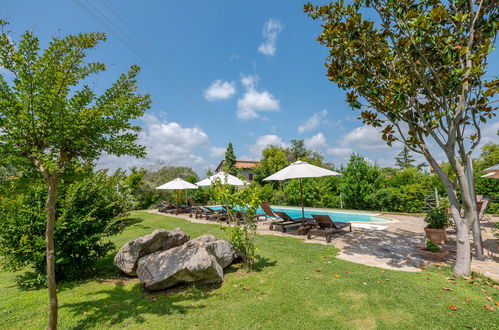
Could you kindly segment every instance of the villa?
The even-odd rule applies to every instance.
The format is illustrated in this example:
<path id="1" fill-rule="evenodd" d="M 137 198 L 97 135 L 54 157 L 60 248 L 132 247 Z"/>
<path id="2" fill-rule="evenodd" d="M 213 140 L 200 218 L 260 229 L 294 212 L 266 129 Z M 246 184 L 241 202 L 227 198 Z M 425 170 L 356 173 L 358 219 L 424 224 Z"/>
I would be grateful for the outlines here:
<path id="1" fill-rule="evenodd" d="M 241 175 L 245 177 L 247 181 L 252 182 L 254 177 L 254 171 L 253 169 L 259 166 L 260 162 L 259 161 L 241 160 L 236 160 L 236 165 L 235 165 L 239 170 L 238 175 Z M 215 170 L 216 173 L 223 171 L 224 165 L 225 160 L 221 160 L 219 164 Z"/>

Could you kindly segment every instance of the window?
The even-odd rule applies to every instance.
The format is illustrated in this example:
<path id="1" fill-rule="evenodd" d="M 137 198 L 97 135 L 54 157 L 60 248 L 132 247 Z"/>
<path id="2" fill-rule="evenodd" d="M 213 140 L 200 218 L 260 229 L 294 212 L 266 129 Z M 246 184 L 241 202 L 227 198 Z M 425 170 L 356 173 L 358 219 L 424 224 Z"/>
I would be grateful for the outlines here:
<path id="1" fill-rule="evenodd" d="M 249 181 L 253 181 L 253 173 L 249 173 L 248 175 L 248 179 Z"/>

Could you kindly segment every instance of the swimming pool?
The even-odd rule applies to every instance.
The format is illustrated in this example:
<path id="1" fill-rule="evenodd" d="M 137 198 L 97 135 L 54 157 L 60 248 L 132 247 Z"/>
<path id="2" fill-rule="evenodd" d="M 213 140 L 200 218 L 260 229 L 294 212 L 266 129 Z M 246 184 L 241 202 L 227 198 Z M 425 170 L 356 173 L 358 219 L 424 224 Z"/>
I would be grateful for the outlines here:
<path id="1" fill-rule="evenodd" d="M 343 222 L 372 222 L 370 223 L 389 222 L 393 220 L 385 218 L 379 217 L 372 214 L 364 213 L 360 213 L 344 211 L 330 211 L 322 209 L 309 209 L 305 208 L 305 212 L 304 210 L 305 217 L 311 218 L 311 214 L 320 214 L 329 215 L 334 221 Z M 282 211 L 287 213 L 290 217 L 295 218 L 300 218 L 302 214 L 301 208 L 279 207 L 272 207 L 272 211 Z M 257 213 L 264 213 L 262 209 L 258 208 Z M 221 209 L 221 207 L 214 207 L 217 209 Z"/>

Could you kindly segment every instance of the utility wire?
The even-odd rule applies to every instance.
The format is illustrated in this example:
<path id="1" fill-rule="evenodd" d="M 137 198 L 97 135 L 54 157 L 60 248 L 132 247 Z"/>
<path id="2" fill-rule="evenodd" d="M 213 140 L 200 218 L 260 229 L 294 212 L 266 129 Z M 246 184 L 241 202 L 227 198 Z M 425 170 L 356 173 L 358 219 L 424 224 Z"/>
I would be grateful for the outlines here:
<path id="1" fill-rule="evenodd" d="M 137 43 L 108 18 L 87 0 L 73 0 L 76 4 L 105 28 L 139 58 L 152 68 L 151 69 L 164 79 L 185 97 L 195 105 L 197 109 L 203 109 L 202 113 L 219 125 L 221 121 L 218 117 L 203 104 L 199 102 L 187 92 L 178 84 L 170 79 L 176 77 L 171 77 L 165 73 L 165 68 L 153 58 Z M 168 61 L 147 42 L 107 4 L 101 0 L 105 7 L 124 24 L 159 58 L 168 65 Z M 240 137 L 241 135 L 234 131 L 231 126 L 225 126 L 224 129 L 229 131 L 233 134 L 233 138 L 238 140 L 244 144 L 244 143 Z M 177 79 L 179 75 L 172 67 L 170 70 L 177 74 Z"/>

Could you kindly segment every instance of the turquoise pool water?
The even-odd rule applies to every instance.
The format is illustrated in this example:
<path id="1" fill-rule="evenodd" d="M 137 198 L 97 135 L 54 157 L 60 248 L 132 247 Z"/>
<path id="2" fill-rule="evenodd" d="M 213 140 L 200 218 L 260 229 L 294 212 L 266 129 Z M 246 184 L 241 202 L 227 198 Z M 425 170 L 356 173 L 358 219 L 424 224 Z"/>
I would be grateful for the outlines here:
<path id="1" fill-rule="evenodd" d="M 329 215 L 334 221 L 343 222 L 387 222 L 392 221 L 385 218 L 373 216 L 373 215 L 363 213 L 347 212 L 320 210 L 309 210 L 305 209 L 305 217 L 311 218 L 311 214 L 320 214 Z M 272 207 L 272 210 L 277 211 L 282 211 L 287 213 L 290 217 L 295 218 L 299 218 L 303 215 L 301 209 L 288 208 L 284 207 Z M 264 213 L 260 207 L 257 212 L 260 213 Z M 221 209 L 221 207 L 215 207 L 215 209 Z"/>

